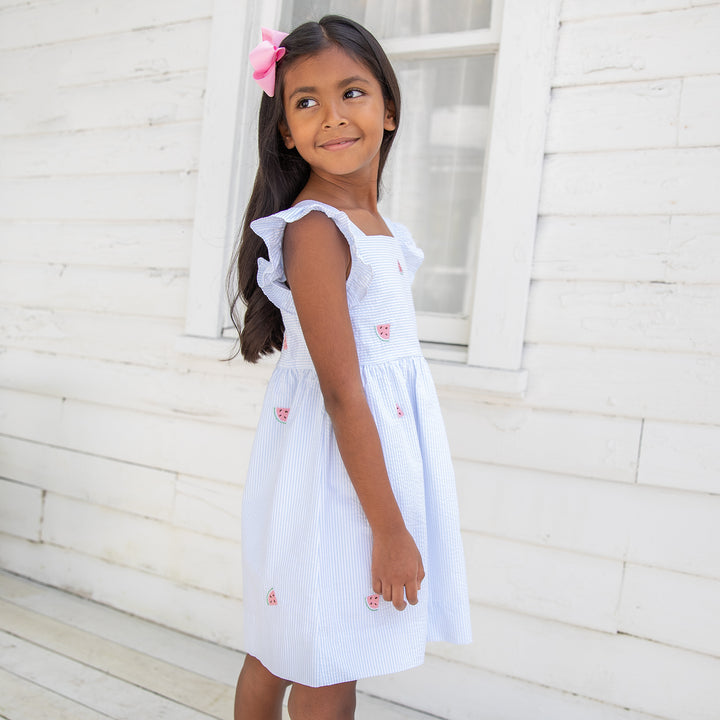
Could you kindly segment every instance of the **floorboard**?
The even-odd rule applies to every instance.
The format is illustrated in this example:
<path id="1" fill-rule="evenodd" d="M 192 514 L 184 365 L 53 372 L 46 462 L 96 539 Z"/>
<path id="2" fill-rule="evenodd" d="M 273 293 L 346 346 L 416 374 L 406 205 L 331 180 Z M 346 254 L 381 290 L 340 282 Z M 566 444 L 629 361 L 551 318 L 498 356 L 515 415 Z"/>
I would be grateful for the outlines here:
<path id="1" fill-rule="evenodd" d="M 0 720 L 231 720 L 235 680 L 244 659 L 243 653 L 208 642 L 130 615 L 92 601 L 0 570 Z M 358 692 L 356 720 L 433 720 L 428 716 Z M 285 709 L 284 720 L 290 720 Z"/>

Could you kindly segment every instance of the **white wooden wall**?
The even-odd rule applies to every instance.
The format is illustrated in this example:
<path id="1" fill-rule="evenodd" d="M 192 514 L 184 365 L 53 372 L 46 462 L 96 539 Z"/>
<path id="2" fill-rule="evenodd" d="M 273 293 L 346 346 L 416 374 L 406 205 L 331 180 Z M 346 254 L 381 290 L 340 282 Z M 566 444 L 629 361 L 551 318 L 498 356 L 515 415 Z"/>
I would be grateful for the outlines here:
<path id="1" fill-rule="evenodd" d="M 476 641 L 468 647 L 434 645 L 424 667 L 398 677 L 363 682 L 366 689 L 447 718 L 485 720 L 718 720 L 720 712 L 720 128 L 720 3 L 700 0 L 564 0 L 551 108 L 523 365 L 530 372 L 526 399 L 503 402 L 445 387 L 440 391 L 456 463 Z M 120 4 L 84 0 L 0 2 L 0 566 L 225 644 L 242 648 L 239 525 L 240 498 L 250 443 L 270 365 L 252 368 L 184 355 L 175 350 L 183 325 L 212 0 L 129 0 Z"/>

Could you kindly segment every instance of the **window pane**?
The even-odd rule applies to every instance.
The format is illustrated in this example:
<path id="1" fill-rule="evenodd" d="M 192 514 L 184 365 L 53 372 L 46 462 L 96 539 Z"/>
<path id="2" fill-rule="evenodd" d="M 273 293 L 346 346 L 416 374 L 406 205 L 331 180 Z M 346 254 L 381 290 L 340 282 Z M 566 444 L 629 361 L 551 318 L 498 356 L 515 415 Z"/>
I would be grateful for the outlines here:
<path id="1" fill-rule="evenodd" d="M 391 153 L 383 184 L 386 189 L 380 205 L 384 214 L 409 226 L 427 258 L 415 280 L 414 291 L 418 311 L 468 316 L 472 289 L 468 280 L 474 264 L 477 232 L 479 221 L 482 176 L 488 130 L 489 106 L 494 60 L 493 56 L 396 62 L 395 67 L 400 82 L 403 104 L 398 139 Z"/>
<path id="2" fill-rule="evenodd" d="M 284 0 L 280 27 L 286 31 L 308 20 L 318 20 L 323 14 L 334 13 L 344 15 L 362 23 L 378 37 L 383 38 L 463 31 L 490 27 L 492 0 Z"/>

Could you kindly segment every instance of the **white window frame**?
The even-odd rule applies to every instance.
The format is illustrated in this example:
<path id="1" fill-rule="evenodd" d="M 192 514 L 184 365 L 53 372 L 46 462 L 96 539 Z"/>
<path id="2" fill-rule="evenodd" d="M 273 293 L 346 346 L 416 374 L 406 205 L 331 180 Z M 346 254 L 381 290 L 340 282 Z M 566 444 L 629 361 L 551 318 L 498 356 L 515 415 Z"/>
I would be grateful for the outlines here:
<path id="1" fill-rule="evenodd" d="M 480 46 L 497 50 L 490 127 L 483 177 L 482 216 L 467 348 L 429 343 L 423 345 L 437 385 L 521 398 L 527 386 L 527 371 L 522 368 L 522 355 L 549 104 L 561 0 L 496 0 L 490 29 L 389 40 L 382 43 L 391 59 L 442 56 L 474 54 Z M 230 341 L 221 338 L 225 316 L 225 266 L 243 213 L 238 186 L 243 162 L 249 162 L 238 145 L 244 129 L 253 123 L 251 94 L 258 91 L 250 76 L 247 53 L 260 35 L 261 26 L 273 27 L 280 12 L 281 1 L 260 3 L 252 0 L 215 0 L 199 165 L 185 333 L 177 345 L 180 351 L 224 358 Z"/>

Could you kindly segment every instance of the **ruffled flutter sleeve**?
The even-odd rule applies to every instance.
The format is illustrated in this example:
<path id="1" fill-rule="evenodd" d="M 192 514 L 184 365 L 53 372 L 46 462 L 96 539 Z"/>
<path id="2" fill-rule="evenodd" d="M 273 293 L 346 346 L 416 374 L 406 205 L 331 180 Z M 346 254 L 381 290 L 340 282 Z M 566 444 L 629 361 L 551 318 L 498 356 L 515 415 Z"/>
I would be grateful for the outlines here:
<path id="1" fill-rule="evenodd" d="M 352 260 L 350 273 L 346 283 L 348 302 L 349 307 L 354 307 L 364 298 L 373 276 L 372 268 L 364 259 L 357 245 L 356 230 L 345 213 L 330 206 L 316 201 L 303 201 L 295 206 L 270 216 L 254 220 L 249 227 L 263 239 L 268 250 L 269 259 L 259 258 L 257 280 L 259 286 L 271 302 L 282 311 L 295 314 L 296 312 L 291 292 L 287 284 L 283 261 L 282 241 L 287 224 L 296 221 L 313 211 L 321 211 L 334 221 L 348 243 Z"/>
<path id="2" fill-rule="evenodd" d="M 424 253 L 415 243 L 411 233 L 404 225 L 394 222 L 387 222 L 394 235 L 399 241 L 402 249 L 405 260 L 405 270 L 408 274 L 411 282 L 413 280 L 416 272 L 421 265 L 424 259 Z"/>

